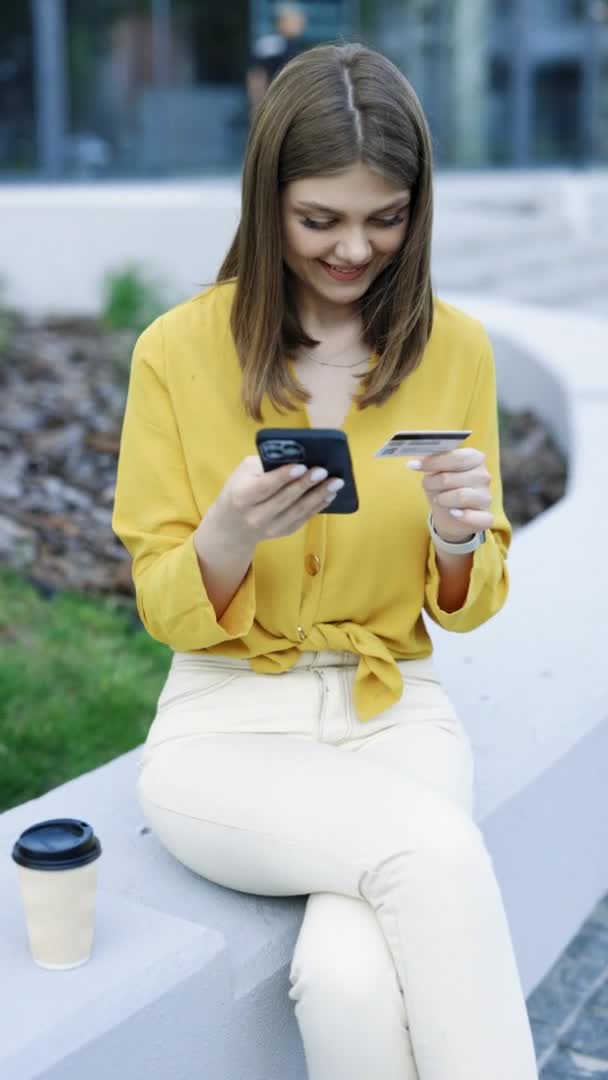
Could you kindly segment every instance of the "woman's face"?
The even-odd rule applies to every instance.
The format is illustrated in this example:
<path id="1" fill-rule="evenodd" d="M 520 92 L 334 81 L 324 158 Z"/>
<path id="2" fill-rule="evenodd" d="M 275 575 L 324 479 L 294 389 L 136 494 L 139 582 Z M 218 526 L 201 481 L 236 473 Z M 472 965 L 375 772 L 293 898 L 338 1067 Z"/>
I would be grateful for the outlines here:
<path id="1" fill-rule="evenodd" d="M 396 185 L 373 172 L 366 166 L 358 164 L 338 175 L 303 179 L 289 183 L 281 194 L 284 260 L 298 280 L 324 302 L 350 305 L 366 292 L 372 282 L 401 249 L 407 231 L 409 216 L 410 189 Z M 349 270 L 365 267 L 361 275 L 353 279 L 335 279 L 324 268 L 323 263 Z M 319 203 L 325 209 L 304 205 L 311 202 Z"/>

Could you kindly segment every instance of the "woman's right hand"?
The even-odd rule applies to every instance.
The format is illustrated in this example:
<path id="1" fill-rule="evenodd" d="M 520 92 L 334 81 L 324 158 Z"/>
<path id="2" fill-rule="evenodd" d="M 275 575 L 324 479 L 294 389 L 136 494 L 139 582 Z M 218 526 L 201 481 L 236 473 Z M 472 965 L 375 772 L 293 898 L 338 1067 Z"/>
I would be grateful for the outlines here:
<path id="1" fill-rule="evenodd" d="M 216 524 L 232 543 L 237 542 L 245 548 L 254 547 L 259 541 L 291 535 L 314 515 L 332 502 L 343 483 L 337 478 L 328 478 L 326 470 L 308 469 L 299 478 L 291 475 L 296 466 L 286 465 L 265 473 L 259 456 L 253 455 L 245 458 L 228 478 L 213 507 Z M 329 489 L 331 482 L 339 486 L 334 492 Z"/>

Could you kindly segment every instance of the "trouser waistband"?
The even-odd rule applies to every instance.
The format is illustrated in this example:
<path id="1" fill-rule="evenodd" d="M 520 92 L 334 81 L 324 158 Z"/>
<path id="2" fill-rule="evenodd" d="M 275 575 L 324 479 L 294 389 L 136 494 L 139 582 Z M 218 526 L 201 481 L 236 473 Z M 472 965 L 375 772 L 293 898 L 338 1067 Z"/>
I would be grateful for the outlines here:
<path id="1" fill-rule="evenodd" d="M 314 651 L 302 651 L 292 669 L 297 668 L 338 667 L 357 667 L 361 658 L 359 654 L 350 651 L 324 650 Z M 185 660 L 190 661 L 200 660 L 202 663 L 245 670 L 251 670 L 249 659 L 230 657 L 218 654 L 202 653 L 190 653 L 174 652 L 174 662 L 178 664 Z M 425 668 L 430 669 L 434 668 L 432 656 L 400 660 L 395 663 L 405 663 L 412 666 L 409 671 L 419 666 L 421 671 Z"/>

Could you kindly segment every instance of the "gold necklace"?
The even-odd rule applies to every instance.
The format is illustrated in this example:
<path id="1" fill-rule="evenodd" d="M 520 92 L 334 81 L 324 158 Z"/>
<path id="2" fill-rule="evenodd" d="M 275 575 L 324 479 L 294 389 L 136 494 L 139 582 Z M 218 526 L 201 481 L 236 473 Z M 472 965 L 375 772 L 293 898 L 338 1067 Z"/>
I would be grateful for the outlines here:
<path id="1" fill-rule="evenodd" d="M 306 350 L 302 350 L 303 353 L 319 365 L 324 366 L 329 366 L 346 369 L 352 368 L 360 365 L 364 363 L 368 363 L 369 357 L 351 364 L 337 364 L 327 361 L 322 361 Z M 342 352 L 336 355 L 341 355 L 347 350 L 342 350 Z M 352 346 L 348 346 L 350 349 Z"/>

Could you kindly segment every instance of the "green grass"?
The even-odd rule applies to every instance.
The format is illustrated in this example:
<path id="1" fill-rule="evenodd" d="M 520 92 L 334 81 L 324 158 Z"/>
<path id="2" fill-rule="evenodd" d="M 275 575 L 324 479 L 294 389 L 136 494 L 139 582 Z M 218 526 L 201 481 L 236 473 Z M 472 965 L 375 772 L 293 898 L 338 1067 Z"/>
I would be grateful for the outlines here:
<path id="1" fill-rule="evenodd" d="M 110 598 L 86 597 L 73 592 L 58 593 L 48 601 L 13 570 L 0 566 L 0 812 L 38 796 L 63 783 L 105 763 L 139 745 L 145 739 L 171 659 L 171 651 L 134 624 L 125 609 Z"/>

